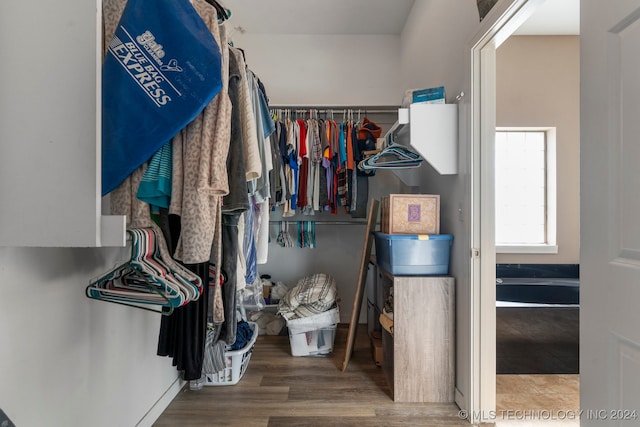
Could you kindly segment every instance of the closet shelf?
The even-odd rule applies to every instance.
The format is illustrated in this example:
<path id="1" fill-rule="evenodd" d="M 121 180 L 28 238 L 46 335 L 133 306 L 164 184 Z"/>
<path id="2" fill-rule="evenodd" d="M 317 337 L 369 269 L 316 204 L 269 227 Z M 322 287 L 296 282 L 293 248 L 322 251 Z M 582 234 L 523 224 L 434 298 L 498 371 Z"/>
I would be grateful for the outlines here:
<path id="1" fill-rule="evenodd" d="M 415 103 L 406 108 L 398 108 L 398 120 L 390 129 L 385 136 L 387 144 L 394 142 L 399 144 L 412 146 L 440 175 L 448 175 L 457 174 L 457 151 L 458 115 L 457 104 L 437 104 Z M 415 173 L 409 173 L 405 170 L 393 170 L 407 185 L 417 185 Z"/>

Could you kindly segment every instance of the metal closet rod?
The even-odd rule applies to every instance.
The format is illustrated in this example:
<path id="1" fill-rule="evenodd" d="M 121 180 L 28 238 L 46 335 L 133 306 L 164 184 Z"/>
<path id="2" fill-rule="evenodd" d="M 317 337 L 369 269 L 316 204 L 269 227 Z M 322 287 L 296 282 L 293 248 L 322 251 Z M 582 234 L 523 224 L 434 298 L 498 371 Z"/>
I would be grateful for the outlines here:
<path id="1" fill-rule="evenodd" d="M 399 106 L 296 106 L 280 106 L 270 105 L 269 108 L 273 110 L 290 110 L 299 113 L 307 113 L 311 110 L 320 113 L 332 112 L 340 114 L 345 113 L 350 110 L 354 112 L 359 110 L 363 113 L 372 114 L 377 114 L 390 113 L 397 114 Z"/>
<path id="2" fill-rule="evenodd" d="M 302 220 L 289 220 L 284 219 L 280 220 L 270 220 L 269 222 L 274 224 L 278 224 L 282 222 L 292 223 L 303 222 L 313 222 L 317 225 L 365 225 L 368 223 L 365 221 L 324 221 Z"/>

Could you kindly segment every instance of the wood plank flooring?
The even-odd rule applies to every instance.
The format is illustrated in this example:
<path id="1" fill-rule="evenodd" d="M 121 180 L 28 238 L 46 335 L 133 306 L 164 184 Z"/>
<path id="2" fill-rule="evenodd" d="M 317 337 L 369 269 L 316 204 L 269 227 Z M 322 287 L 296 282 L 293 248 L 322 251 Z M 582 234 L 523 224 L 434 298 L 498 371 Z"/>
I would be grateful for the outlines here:
<path id="1" fill-rule="evenodd" d="M 288 337 L 259 336 L 246 373 L 237 386 L 205 387 L 199 391 L 190 391 L 187 386 L 174 400 L 155 423 L 155 427 L 191 427 L 214 426 L 270 427 L 291 426 L 302 427 L 365 426 L 469 426 L 468 422 L 458 419 L 458 408 L 453 404 L 417 404 L 392 402 L 382 370 L 372 362 L 365 325 L 359 325 L 353 355 L 345 373 L 340 371 L 347 337 L 347 325 L 339 325 L 337 333 L 333 356 L 325 358 L 291 357 Z M 501 412 L 509 410 L 539 410 L 554 413 L 579 409 L 579 375 L 541 375 L 497 375 L 497 410 Z M 550 423 L 540 419 L 526 421 L 498 418 L 494 421 L 497 427 L 528 427 L 532 426 L 577 427 L 580 420 Z"/>
<path id="2" fill-rule="evenodd" d="M 259 336 L 248 369 L 239 383 L 233 386 L 206 387 L 198 391 L 190 391 L 187 386 L 174 400 L 155 423 L 155 427 L 241 426 L 245 427 L 368 426 L 392 427 L 399 426 L 469 426 L 468 422 L 458 418 L 458 407 L 454 404 L 418 404 L 393 402 L 382 370 L 373 363 L 365 325 L 360 325 L 357 332 L 353 355 L 345 373 L 340 370 L 344 355 L 348 325 L 338 325 L 332 358 L 292 357 L 287 336 Z"/>

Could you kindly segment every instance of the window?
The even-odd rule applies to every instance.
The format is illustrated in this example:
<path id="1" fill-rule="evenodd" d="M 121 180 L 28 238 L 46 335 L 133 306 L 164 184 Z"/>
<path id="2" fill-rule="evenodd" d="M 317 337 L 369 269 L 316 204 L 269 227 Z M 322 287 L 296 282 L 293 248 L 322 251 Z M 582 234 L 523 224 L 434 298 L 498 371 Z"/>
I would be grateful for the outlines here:
<path id="1" fill-rule="evenodd" d="M 495 145 L 495 210 L 496 252 L 501 253 L 557 253 L 555 224 L 556 218 L 555 129 L 543 128 L 498 128 L 496 132 Z"/>

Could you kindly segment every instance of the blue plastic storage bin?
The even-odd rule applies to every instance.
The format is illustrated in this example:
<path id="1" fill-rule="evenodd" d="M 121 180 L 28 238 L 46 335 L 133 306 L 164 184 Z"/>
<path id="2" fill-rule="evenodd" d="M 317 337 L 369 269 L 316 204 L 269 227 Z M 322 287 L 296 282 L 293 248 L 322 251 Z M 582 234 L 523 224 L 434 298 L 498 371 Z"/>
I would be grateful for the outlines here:
<path id="1" fill-rule="evenodd" d="M 412 235 L 386 234 L 379 232 L 374 232 L 376 247 L 376 257 L 378 265 L 390 273 L 396 275 L 448 275 L 449 269 L 449 262 L 453 236 L 445 234 L 429 235 Z"/>

